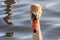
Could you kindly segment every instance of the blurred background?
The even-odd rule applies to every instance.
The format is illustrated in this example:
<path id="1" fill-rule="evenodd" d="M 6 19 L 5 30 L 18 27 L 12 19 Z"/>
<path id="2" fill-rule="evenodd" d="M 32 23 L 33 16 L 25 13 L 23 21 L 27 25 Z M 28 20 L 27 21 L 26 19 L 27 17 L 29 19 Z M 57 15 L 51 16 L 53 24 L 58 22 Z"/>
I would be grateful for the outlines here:
<path id="1" fill-rule="evenodd" d="M 6 9 L 6 4 L 4 3 L 5 0 L 0 0 L 0 40 L 32 40 L 32 29 L 31 29 L 31 20 L 30 20 L 30 14 L 29 14 L 30 12 L 29 11 L 30 11 L 30 6 L 35 3 L 40 4 L 42 6 L 42 12 L 43 12 L 42 16 L 41 16 L 40 22 L 42 23 L 40 25 L 41 25 L 41 31 L 42 31 L 43 40 L 60 40 L 60 0 L 16 0 L 18 2 L 12 5 L 12 13 L 14 13 L 12 14 L 11 21 L 13 23 L 13 25 L 9 25 L 5 23 L 5 21 L 3 19 L 6 16 L 4 9 Z M 5 33 L 10 31 L 13 31 L 14 33 L 13 37 L 1 37 L 6 34 Z M 13 25 L 14 25 L 14 26 Z"/>

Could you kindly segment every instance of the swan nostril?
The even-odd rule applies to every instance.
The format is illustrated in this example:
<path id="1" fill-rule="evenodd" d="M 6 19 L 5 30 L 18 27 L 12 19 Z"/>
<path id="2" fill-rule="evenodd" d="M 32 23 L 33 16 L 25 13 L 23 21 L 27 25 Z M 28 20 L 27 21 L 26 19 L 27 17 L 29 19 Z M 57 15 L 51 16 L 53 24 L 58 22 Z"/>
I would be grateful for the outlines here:
<path id="1" fill-rule="evenodd" d="M 33 31 L 35 34 L 37 32 L 35 28 Z"/>
<path id="2" fill-rule="evenodd" d="M 34 20 L 37 20 L 37 18 L 34 18 Z"/>

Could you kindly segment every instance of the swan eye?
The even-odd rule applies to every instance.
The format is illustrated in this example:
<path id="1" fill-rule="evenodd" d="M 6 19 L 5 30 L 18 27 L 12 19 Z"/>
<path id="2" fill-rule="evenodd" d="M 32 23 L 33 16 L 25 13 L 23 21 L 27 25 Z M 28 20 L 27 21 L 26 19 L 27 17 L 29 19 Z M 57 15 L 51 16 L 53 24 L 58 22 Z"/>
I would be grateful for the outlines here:
<path id="1" fill-rule="evenodd" d="M 32 12 L 30 13 L 32 13 L 31 18 L 34 18 L 35 21 L 37 17 L 37 14 Z"/>

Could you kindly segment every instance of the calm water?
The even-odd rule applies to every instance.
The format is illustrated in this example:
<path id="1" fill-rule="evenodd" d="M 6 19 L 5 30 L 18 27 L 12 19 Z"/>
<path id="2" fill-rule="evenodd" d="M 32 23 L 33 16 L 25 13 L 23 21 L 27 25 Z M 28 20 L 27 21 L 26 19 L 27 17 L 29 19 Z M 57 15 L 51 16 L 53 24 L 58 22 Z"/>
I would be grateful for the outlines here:
<path id="1" fill-rule="evenodd" d="M 14 32 L 14 36 L 9 38 L 9 37 L 0 37 L 0 40 L 32 40 L 31 20 L 30 20 L 29 9 L 30 9 L 30 7 L 33 3 L 37 3 L 40 4 L 42 6 L 42 11 L 43 11 L 42 17 L 42 16 L 40 21 L 41 23 L 42 36 L 43 36 L 43 40 L 60 40 L 60 0 L 17 0 L 17 3 L 16 3 L 12 5 L 12 13 L 14 14 L 12 15 L 11 20 L 13 22 L 14 26 L 13 25 L 9 25 L 4 22 L 3 19 L 6 15 L 4 10 L 6 8 L 6 4 L 4 4 L 4 2 L 3 2 L 4 0 L 0 0 L 0 36 L 2 36 L 5 35 L 6 32 L 8 32 L 8 31 L 13 31 Z M 14 26 L 16 26 L 14 27 Z"/>

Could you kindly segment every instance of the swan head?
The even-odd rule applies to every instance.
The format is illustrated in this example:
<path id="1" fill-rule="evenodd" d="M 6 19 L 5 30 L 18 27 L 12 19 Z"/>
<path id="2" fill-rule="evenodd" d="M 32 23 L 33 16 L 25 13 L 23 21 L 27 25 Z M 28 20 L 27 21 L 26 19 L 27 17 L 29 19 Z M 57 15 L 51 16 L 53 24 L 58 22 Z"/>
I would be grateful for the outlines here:
<path id="1" fill-rule="evenodd" d="M 31 19 L 32 23 L 32 29 L 35 34 L 38 30 L 38 21 L 42 13 L 42 10 L 40 5 L 38 4 L 32 4 L 30 10 Z"/>
<path id="2" fill-rule="evenodd" d="M 38 4 L 32 4 L 30 10 L 31 14 L 30 12 L 32 18 L 34 16 L 35 17 L 36 16 L 38 18 L 41 16 L 42 12 L 41 6 Z"/>

